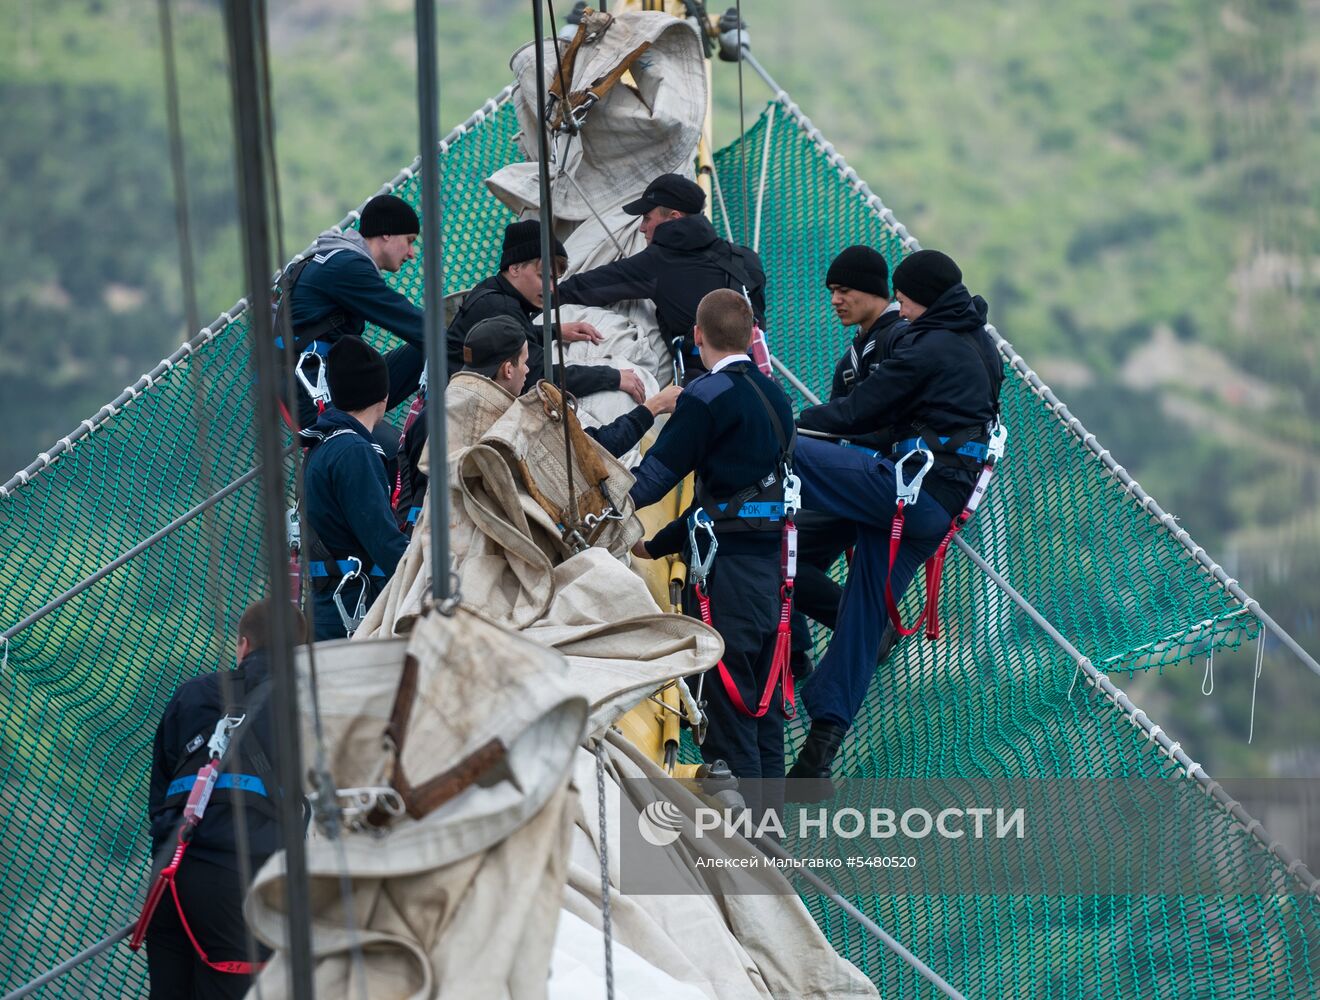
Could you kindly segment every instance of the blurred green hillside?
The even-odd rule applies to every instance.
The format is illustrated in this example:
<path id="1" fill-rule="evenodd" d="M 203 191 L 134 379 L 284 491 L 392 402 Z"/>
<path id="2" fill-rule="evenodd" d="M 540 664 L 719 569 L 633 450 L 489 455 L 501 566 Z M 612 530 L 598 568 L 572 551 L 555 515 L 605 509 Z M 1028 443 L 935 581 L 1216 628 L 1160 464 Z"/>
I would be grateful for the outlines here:
<path id="1" fill-rule="evenodd" d="M 991 305 L 992 320 L 1131 472 L 1305 644 L 1317 649 L 1314 611 L 1320 587 L 1320 340 L 1320 93 L 1320 6 L 1312 0 L 1092 0 L 897 4 L 747 0 L 743 6 L 758 57 L 924 245 L 949 250 Z M 8 196 L 10 226 L 0 246 L 0 398 L 10 431 L 0 442 L 0 479 L 9 476 L 185 339 L 155 3 L 13 0 L 0 8 L 0 187 Z M 270 20 L 285 253 L 293 253 L 411 160 L 417 148 L 412 5 L 403 0 L 292 0 L 271 5 Z M 225 47 L 218 2 L 174 4 L 202 323 L 238 298 L 240 274 Z M 513 0 L 441 0 L 442 124 L 456 123 L 508 81 L 508 55 L 531 36 L 529 7 Z M 1185 723 L 1202 734 L 1243 735 L 1248 688 L 1237 679 Z M 738 71 L 716 64 L 717 146 L 738 135 Z M 1308 687 L 1291 661 L 1273 696 L 1281 712 Z M 749 124 L 770 95 L 750 70 L 743 80 Z M 1190 670 L 1152 696 L 1184 702 Z"/>

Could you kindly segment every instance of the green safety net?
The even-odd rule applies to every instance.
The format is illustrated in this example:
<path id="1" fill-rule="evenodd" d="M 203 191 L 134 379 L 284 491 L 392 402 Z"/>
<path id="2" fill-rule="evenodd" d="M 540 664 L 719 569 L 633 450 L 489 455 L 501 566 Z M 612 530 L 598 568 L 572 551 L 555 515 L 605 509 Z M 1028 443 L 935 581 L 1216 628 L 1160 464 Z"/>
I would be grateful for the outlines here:
<path id="1" fill-rule="evenodd" d="M 146 791 L 152 733 L 169 692 L 185 678 L 222 666 L 239 613 L 263 588 L 258 490 L 248 484 L 10 640 L 0 677 L 0 983 L 18 986 L 133 919 L 147 885 Z M 946 569 L 941 640 L 907 642 L 883 671 L 841 756 L 844 773 L 873 776 L 1146 776 L 1174 781 L 1202 799 L 1207 851 L 1277 881 L 1282 864 L 1232 822 L 1111 700 L 1076 678 L 1073 663 L 963 557 L 954 553 Z M 969 997 L 1031 996 L 1304 997 L 1316 993 L 1309 949 L 1317 930 L 1315 897 L 1264 893 L 1247 896 L 862 896 L 856 903 Z M 1253 637 L 1256 624 L 1056 416 L 1026 378 L 1012 373 L 1003 391 L 1010 450 L 986 505 L 964 535 L 1079 648 L 1106 672 L 1171 665 Z M 249 470 L 254 463 L 247 324 L 240 312 L 172 364 L 89 434 L 0 495 L 0 630 L 8 628 Z M 736 143 L 716 156 L 723 195 L 715 220 L 744 242 L 757 230 L 769 280 L 769 331 L 772 349 L 815 391 L 824 393 L 844 339 L 820 285 L 830 255 L 850 243 L 871 243 L 897 263 L 903 242 L 834 154 L 786 105 L 772 104 L 745 137 L 748 203 L 741 203 L 743 154 Z M 450 140 L 443 154 L 446 288 L 465 289 L 494 270 L 507 211 L 484 189 L 483 178 L 518 156 L 514 110 L 506 103 L 481 115 Z M 807 895 L 808 905 L 837 948 L 873 978 L 886 998 L 935 995 L 916 974 L 820 897 Z M 47 988 L 43 996 L 129 996 L 144 993 L 145 961 L 121 945 Z M 415 302 L 421 299 L 420 256 L 395 278 Z M 395 190 L 416 205 L 421 184 L 408 174 Z"/>

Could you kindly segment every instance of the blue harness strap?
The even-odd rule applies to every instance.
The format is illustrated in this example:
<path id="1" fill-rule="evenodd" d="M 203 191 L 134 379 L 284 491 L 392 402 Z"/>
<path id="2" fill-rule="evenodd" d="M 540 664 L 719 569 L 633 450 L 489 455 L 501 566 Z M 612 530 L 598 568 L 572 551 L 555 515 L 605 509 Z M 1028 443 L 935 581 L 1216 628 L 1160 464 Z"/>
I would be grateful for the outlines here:
<path id="1" fill-rule="evenodd" d="M 419 517 L 423 509 L 421 506 L 410 507 L 407 517 L 407 524 L 415 524 Z"/>
<path id="2" fill-rule="evenodd" d="M 987 459 L 988 449 L 986 444 L 972 441 L 964 444 L 950 452 L 944 454 L 955 454 L 983 462 Z M 904 454 L 918 448 L 930 449 L 920 437 L 914 437 L 897 442 L 893 448 L 891 454 L 896 456 Z M 945 444 L 951 439 L 947 436 L 939 436 L 940 444 Z"/>
<path id="3" fill-rule="evenodd" d="M 331 564 L 337 568 L 338 574 L 333 574 L 325 561 L 311 561 L 308 565 L 309 577 L 341 577 L 350 574 L 355 567 L 350 560 L 338 560 Z M 379 566 L 372 565 L 368 572 L 370 576 L 383 578 L 385 575 Z"/>
<path id="4" fill-rule="evenodd" d="M 753 518 L 773 520 L 779 520 L 783 515 L 785 505 L 781 502 L 755 502 L 749 501 L 743 503 L 738 509 L 735 516 L 742 518 Z M 729 504 L 720 504 L 716 506 L 722 514 L 727 508 Z"/>
<path id="5" fill-rule="evenodd" d="M 215 784 L 215 790 L 234 789 L 268 797 L 266 787 L 260 777 L 254 775 L 225 773 L 220 775 Z M 196 774 L 179 777 L 171 782 L 166 791 L 166 797 L 189 792 L 195 782 Z"/>
<path id="6" fill-rule="evenodd" d="M 329 342 L 324 340 L 315 340 L 305 349 L 311 352 L 322 358 L 326 358 L 330 350 L 333 345 Z M 275 340 L 275 345 L 277 349 L 284 350 L 284 345 L 282 336 L 277 336 Z"/>

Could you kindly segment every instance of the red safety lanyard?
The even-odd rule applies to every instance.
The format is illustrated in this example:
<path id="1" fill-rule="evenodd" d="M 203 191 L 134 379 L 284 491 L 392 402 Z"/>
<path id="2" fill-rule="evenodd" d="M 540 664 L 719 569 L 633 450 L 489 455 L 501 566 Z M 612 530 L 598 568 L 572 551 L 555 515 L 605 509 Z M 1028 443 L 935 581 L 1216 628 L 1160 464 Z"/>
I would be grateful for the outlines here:
<path id="1" fill-rule="evenodd" d="M 265 962 L 231 961 L 216 962 L 210 959 L 192 931 L 185 914 L 178 893 L 175 877 L 188 846 L 193 831 L 202 818 L 220 771 L 218 761 L 212 760 L 202 767 L 197 774 L 184 811 L 184 820 L 179 832 L 179 841 L 170 863 L 162 870 L 150 890 L 129 942 L 130 949 L 135 951 L 140 949 L 145 940 L 149 926 L 167 887 L 170 891 L 182 926 L 201 961 L 210 968 L 223 973 L 251 975 L 265 968 Z"/>
<path id="2" fill-rule="evenodd" d="M 903 626 L 891 585 L 892 573 L 900 549 L 905 515 L 905 501 L 898 500 L 891 526 L 888 565 L 885 586 L 885 602 L 890 621 L 900 636 L 907 637 L 916 633 L 925 623 L 927 640 L 938 639 L 940 630 L 938 606 L 943 571 L 948 549 L 954 537 L 963 526 L 970 521 L 984 496 L 994 469 L 993 462 L 987 462 L 982 469 L 972 494 L 964 508 L 951 524 L 935 552 L 925 563 L 926 598 L 921 611 L 910 627 Z"/>
<path id="3" fill-rule="evenodd" d="M 792 602 L 797 559 L 797 530 L 792 517 L 786 518 L 781 547 L 781 568 L 783 579 L 781 590 L 781 609 L 772 661 L 767 681 L 755 711 L 748 708 L 737 685 L 721 658 L 717 665 L 718 674 L 731 703 L 740 714 L 757 720 L 767 714 L 777 685 L 781 687 L 782 693 L 781 709 L 786 719 L 791 720 L 796 717 L 794 678 L 790 667 Z M 713 627 L 710 602 L 701 583 L 694 583 L 694 589 L 701 617 L 706 625 Z"/>

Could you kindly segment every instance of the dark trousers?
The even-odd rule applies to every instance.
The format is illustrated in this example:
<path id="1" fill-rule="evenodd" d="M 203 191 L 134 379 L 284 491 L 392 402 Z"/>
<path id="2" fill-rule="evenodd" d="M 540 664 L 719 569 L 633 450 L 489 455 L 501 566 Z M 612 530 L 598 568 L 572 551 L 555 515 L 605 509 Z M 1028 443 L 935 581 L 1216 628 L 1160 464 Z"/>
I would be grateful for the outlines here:
<path id="1" fill-rule="evenodd" d="M 216 971 L 204 964 L 182 926 L 173 896 L 167 891 L 161 900 L 148 931 L 146 939 L 151 1000 L 225 1000 L 244 997 L 251 984 L 253 976 Z M 244 893 L 238 872 L 186 855 L 175 878 L 188 924 L 210 961 L 250 961 L 247 940 L 248 931 L 241 911 Z M 254 941 L 256 961 L 265 961 L 271 952 Z"/>
<path id="2" fill-rule="evenodd" d="M 346 628 L 333 599 L 336 583 L 319 584 L 313 588 L 312 596 L 313 618 L 313 641 L 318 642 L 347 638 Z M 347 612 L 351 615 L 356 609 L 361 586 L 360 578 L 348 581 L 341 593 L 341 599 Z M 367 594 L 365 607 L 369 609 L 371 605 L 383 590 L 386 582 L 383 578 L 373 577 Z"/>
<path id="3" fill-rule="evenodd" d="M 857 532 L 854 522 L 817 511 L 805 510 L 800 512 L 796 520 L 798 531 L 798 564 L 795 585 L 792 625 L 793 642 L 791 646 L 796 657 L 810 652 L 812 644 L 807 619 L 812 619 L 831 630 L 835 629 L 843 588 L 828 573 L 844 553 L 856 544 Z"/>
<path id="4" fill-rule="evenodd" d="M 803 506 L 854 522 L 857 529 L 857 542 L 832 641 L 802 696 L 813 720 L 827 721 L 847 729 L 864 700 L 873 676 L 887 615 L 884 593 L 888 580 L 896 600 L 900 599 L 919 567 L 935 552 L 953 517 L 924 491 L 915 506 L 905 512 L 905 530 L 891 578 L 888 561 L 890 527 L 896 507 L 896 483 L 893 463 L 858 449 L 800 437 L 795 454 L 795 471 L 802 480 Z"/>
<path id="5" fill-rule="evenodd" d="M 745 706 L 755 712 L 769 677 L 779 616 L 781 571 L 778 551 L 761 554 L 718 553 L 707 585 L 713 624 L 725 642 L 723 663 L 736 685 Z M 700 751 L 707 764 L 722 758 L 736 777 L 754 815 L 762 808 L 777 808 L 782 801 L 782 782 L 785 772 L 782 702 L 778 685 L 766 714 L 758 720 L 739 713 L 729 697 L 716 667 L 705 673 L 703 690 L 709 727 Z M 687 613 L 700 618 L 695 597 L 690 587 L 684 596 Z"/>
<path id="6" fill-rule="evenodd" d="M 816 511 L 803 510 L 797 517 L 798 537 L 798 566 L 794 596 L 795 611 L 818 622 L 831 630 L 835 629 L 843 588 L 828 573 L 844 552 L 856 545 L 857 527 L 852 521 Z"/>

